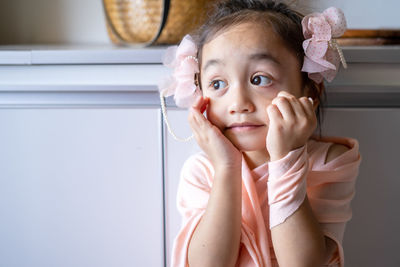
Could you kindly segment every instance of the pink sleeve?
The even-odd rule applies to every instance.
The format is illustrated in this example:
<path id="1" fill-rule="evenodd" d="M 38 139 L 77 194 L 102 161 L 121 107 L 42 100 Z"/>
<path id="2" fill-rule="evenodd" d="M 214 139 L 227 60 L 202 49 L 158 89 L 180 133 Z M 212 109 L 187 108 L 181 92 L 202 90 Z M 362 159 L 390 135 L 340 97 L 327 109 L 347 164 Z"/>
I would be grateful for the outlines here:
<path id="1" fill-rule="evenodd" d="M 344 266 L 344 254 L 342 244 L 346 223 L 352 218 L 351 201 L 355 194 L 355 186 L 361 159 L 358 149 L 358 142 L 353 139 L 348 139 L 349 143 L 347 145 L 351 148 L 348 151 L 326 164 L 321 161 L 318 165 L 314 165 L 309 173 L 307 180 L 307 193 L 309 201 L 315 216 L 319 222 L 325 235 L 334 241 L 337 245 L 337 249 L 332 256 L 328 265 L 335 265 Z M 326 154 L 320 155 L 320 157 L 325 157 Z"/>
<path id="2" fill-rule="evenodd" d="M 189 265 L 187 260 L 189 243 L 193 234 L 205 211 L 211 189 L 206 178 L 212 177 L 212 167 L 207 160 L 198 155 L 195 155 L 188 159 L 185 163 L 181 171 L 181 175 L 177 195 L 177 208 L 182 217 L 182 224 L 179 232 L 174 241 L 172 253 L 171 266 L 178 267 L 185 267 Z"/>
<path id="3" fill-rule="evenodd" d="M 308 160 L 306 146 L 304 146 L 290 152 L 282 159 L 275 161 L 269 162 L 268 197 L 268 201 L 270 208 L 270 229 L 282 223 L 300 207 L 304 200 L 306 195 L 306 177 L 308 170 Z"/>

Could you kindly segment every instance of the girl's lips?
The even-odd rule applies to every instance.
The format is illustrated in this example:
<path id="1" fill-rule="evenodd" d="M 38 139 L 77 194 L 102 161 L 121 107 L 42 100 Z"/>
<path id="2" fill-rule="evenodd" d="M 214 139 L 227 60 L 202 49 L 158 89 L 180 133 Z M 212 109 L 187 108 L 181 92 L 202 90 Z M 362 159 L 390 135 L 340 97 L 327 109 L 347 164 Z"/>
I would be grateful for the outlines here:
<path id="1" fill-rule="evenodd" d="M 255 130 L 260 128 L 266 125 L 257 124 L 247 123 L 235 123 L 226 128 L 226 130 L 228 130 L 236 132 L 242 132 Z"/>

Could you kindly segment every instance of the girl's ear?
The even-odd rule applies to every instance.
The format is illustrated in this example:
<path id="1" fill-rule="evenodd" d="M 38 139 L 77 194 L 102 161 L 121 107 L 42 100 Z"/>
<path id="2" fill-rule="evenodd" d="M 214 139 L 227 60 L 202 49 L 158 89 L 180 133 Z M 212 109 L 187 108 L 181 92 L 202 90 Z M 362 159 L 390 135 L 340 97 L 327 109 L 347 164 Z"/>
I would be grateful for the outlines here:
<path id="1" fill-rule="evenodd" d="M 323 92 L 324 94 L 325 88 L 324 82 L 322 82 L 318 84 L 315 84 L 316 88 L 317 86 L 319 97 L 322 96 Z"/>
<path id="2" fill-rule="evenodd" d="M 325 86 L 323 82 L 322 82 L 318 84 L 311 80 L 309 80 L 309 81 L 306 85 L 305 92 L 307 96 L 312 98 L 314 103 L 314 109 L 315 111 L 318 107 L 320 103 L 320 100 L 324 92 L 325 88 Z"/>
<path id="3" fill-rule="evenodd" d="M 201 77 L 200 72 L 196 72 L 198 73 L 195 73 L 195 78 L 194 76 L 195 81 L 195 85 L 199 87 L 197 88 L 201 89 L 199 90 L 202 91 L 201 81 Z"/>
<path id="4" fill-rule="evenodd" d="M 315 97 L 313 97 L 314 101 L 314 106 L 313 104 L 314 112 L 317 109 L 320 103 L 320 100 L 324 92 L 325 88 L 324 82 L 318 83 L 320 84 L 315 83 L 315 86 L 316 90 L 314 91 Z"/>
<path id="5" fill-rule="evenodd" d="M 194 83 L 195 85 L 200 87 L 200 84 L 199 73 L 195 73 L 194 78 Z"/>

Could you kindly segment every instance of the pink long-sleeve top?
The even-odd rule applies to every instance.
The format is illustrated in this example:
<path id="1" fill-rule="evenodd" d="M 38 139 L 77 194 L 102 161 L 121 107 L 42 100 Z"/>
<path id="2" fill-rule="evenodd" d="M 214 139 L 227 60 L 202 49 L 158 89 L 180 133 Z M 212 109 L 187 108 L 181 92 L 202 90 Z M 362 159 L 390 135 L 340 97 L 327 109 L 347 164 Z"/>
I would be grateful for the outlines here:
<path id="1" fill-rule="evenodd" d="M 359 153 L 357 140 L 349 138 L 333 137 L 325 137 L 318 140 L 310 139 L 304 147 L 292 151 L 282 159 L 266 163 L 250 170 L 243 158 L 242 165 L 242 218 L 240 246 L 239 254 L 236 266 L 245 267 L 271 267 L 278 266 L 272 244 L 270 228 L 281 223 L 289 216 L 298 209 L 307 194 L 309 202 L 325 236 L 331 238 L 337 245 L 337 249 L 326 266 L 344 266 L 344 257 L 342 243 L 346 222 L 351 219 L 352 213 L 350 205 L 355 193 L 355 183 L 361 159 Z M 174 241 L 171 266 L 176 267 L 188 267 L 188 247 L 191 238 L 206 209 L 213 182 L 214 172 L 212 164 L 203 152 L 190 157 L 183 166 L 177 194 L 177 201 L 178 209 L 182 217 L 182 226 Z M 350 149 L 330 162 L 324 163 L 329 147 L 334 143 L 345 145 Z"/>

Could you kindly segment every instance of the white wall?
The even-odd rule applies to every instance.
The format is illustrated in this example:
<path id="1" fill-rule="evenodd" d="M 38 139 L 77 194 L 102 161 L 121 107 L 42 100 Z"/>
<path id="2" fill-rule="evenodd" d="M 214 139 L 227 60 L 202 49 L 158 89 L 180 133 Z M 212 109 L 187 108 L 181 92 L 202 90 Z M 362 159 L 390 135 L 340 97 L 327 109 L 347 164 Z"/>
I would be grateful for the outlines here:
<path id="1" fill-rule="evenodd" d="M 107 34 L 101 0 L 0 0 L 0 44 L 28 43 L 108 43 L 110 42 Z"/>
<path id="2" fill-rule="evenodd" d="M 348 24 L 348 28 L 358 29 L 381 28 L 400 28 L 400 21 L 398 17 L 398 11 L 400 8 L 400 1 L 396 0 L 379 0 L 381 1 L 373 0 L 299 0 L 300 5 L 307 8 L 311 8 L 313 10 L 321 11 L 331 6 L 335 6 L 341 8 L 344 12 L 346 16 Z"/>
<path id="3" fill-rule="evenodd" d="M 110 43 L 105 26 L 101 0 L 0 0 L 0 44 L 27 43 Z M 330 6 L 336 6 L 343 9 L 347 17 L 349 28 L 400 28 L 400 22 L 397 13 L 400 8 L 400 1 L 396 0 L 383 0 L 379 1 L 373 0 L 298 0 L 298 6 L 308 11 L 315 10 L 321 11 Z"/>

